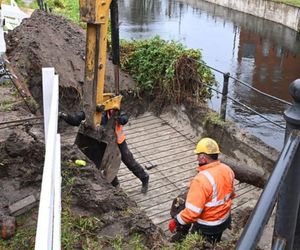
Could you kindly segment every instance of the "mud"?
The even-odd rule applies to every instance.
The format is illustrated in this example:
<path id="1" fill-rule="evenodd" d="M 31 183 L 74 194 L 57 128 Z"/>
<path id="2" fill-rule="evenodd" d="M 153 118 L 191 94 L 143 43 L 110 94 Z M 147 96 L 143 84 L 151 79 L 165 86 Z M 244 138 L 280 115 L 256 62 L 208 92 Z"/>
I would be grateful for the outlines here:
<path id="1" fill-rule="evenodd" d="M 75 145 L 69 145 L 62 148 L 63 203 L 68 200 L 73 213 L 79 216 L 91 216 L 100 218 L 102 224 L 97 229 L 95 233 L 104 237 L 112 237 L 115 235 L 122 235 L 125 242 L 130 240 L 137 232 L 142 238 L 141 240 L 145 246 L 151 249 L 157 249 L 166 244 L 162 231 L 154 225 L 151 221 L 124 192 L 113 187 L 102 178 L 98 170 Z M 27 130 L 15 129 L 0 146 L 0 164 L 1 168 L 0 175 L 0 218 L 6 218 L 9 214 L 8 206 L 32 194 L 38 199 L 42 177 L 44 149 L 44 143 Z M 76 159 L 83 159 L 88 163 L 86 167 L 79 167 L 74 164 Z M 65 210 L 67 205 L 63 204 L 63 211 Z"/>
<path id="2" fill-rule="evenodd" d="M 32 194 L 38 197 L 39 190 L 42 176 L 44 145 L 41 141 L 34 138 L 27 132 L 21 129 L 14 129 L 8 136 L 6 140 L 0 144 L 0 196 L 2 200 L 0 204 L 0 211 L 5 214 L 8 214 L 8 206 Z"/>
<path id="3" fill-rule="evenodd" d="M 7 56 L 19 73 L 19 77 L 28 84 L 31 93 L 38 103 L 42 106 L 42 93 L 41 88 L 42 76 L 41 67 L 54 67 L 60 78 L 61 106 L 64 107 L 70 103 L 79 104 L 80 84 L 83 80 L 84 72 L 84 52 L 85 46 L 81 46 L 85 43 L 84 31 L 79 27 L 67 21 L 61 17 L 52 16 L 40 11 L 35 11 L 29 19 L 25 19 L 20 26 L 9 32 L 5 38 L 7 45 Z"/>
<path id="4" fill-rule="evenodd" d="M 103 226 L 98 228 L 97 231 L 98 235 L 110 237 L 119 234 L 123 235 L 124 239 L 129 241 L 131 237 L 137 233 L 143 237 L 142 241 L 145 246 L 158 249 L 165 244 L 164 235 L 160 229 L 154 225 L 150 219 L 139 209 L 134 201 L 130 200 L 126 194 L 120 190 L 115 189 L 111 184 L 102 179 L 99 172 L 96 168 L 76 146 L 65 146 L 63 149 L 63 172 L 69 176 L 63 179 L 64 186 L 68 178 L 74 177 L 71 192 L 73 198 L 72 203 L 73 210 L 86 215 L 97 216 L 101 219 Z M 88 163 L 87 167 L 78 168 L 67 163 L 74 162 L 74 161 L 77 159 L 85 159 Z"/>

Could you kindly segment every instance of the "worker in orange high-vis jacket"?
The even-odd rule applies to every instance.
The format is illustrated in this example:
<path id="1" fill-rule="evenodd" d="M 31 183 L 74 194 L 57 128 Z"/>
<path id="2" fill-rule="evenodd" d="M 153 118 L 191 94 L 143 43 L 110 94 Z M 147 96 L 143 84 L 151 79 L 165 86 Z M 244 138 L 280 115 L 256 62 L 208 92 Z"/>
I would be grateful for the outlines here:
<path id="1" fill-rule="evenodd" d="M 169 230 L 173 233 L 177 233 L 172 237 L 171 241 L 181 241 L 190 230 L 192 233 L 197 232 L 201 233 L 210 243 L 220 242 L 223 231 L 231 226 L 231 212 L 232 200 L 235 196 L 234 189 L 234 173 L 230 167 L 222 163 L 218 159 L 218 155 L 220 152 L 218 144 L 212 138 L 203 138 L 198 143 L 194 152 L 196 153 L 199 164 L 198 170 L 199 172 L 193 179 L 190 184 L 186 199 L 184 208 L 178 214 L 173 217 L 169 223 Z"/>
<path id="2" fill-rule="evenodd" d="M 127 123 L 129 118 L 127 114 L 123 111 L 122 110 L 116 120 L 115 131 L 116 137 L 116 141 L 118 145 L 120 152 L 122 161 L 131 172 L 138 178 L 139 178 L 142 183 L 141 193 L 146 193 L 148 189 L 149 181 L 149 176 L 148 174 L 138 162 L 136 161 L 128 147 L 126 140 L 126 137 L 123 130 L 123 126 Z M 112 182 L 111 184 L 116 187 L 119 187 L 120 185 L 117 175 Z M 110 112 L 107 113 L 108 119 L 110 115 Z"/>

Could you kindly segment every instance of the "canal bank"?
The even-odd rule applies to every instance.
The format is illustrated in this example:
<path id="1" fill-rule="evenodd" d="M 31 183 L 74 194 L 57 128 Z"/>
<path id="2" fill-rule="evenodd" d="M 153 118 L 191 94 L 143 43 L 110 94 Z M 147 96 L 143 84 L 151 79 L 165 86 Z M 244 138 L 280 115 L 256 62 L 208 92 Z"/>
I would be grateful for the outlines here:
<path id="1" fill-rule="evenodd" d="M 300 28 L 300 9 L 294 6 L 282 3 L 272 2 L 274 1 L 258 0 L 247 1 L 241 0 L 205 0 L 205 1 L 226 7 L 235 10 L 250 14 L 258 17 L 278 23 L 286 26 L 290 28 L 299 32 Z M 199 0 L 190 0 L 196 2 Z"/>

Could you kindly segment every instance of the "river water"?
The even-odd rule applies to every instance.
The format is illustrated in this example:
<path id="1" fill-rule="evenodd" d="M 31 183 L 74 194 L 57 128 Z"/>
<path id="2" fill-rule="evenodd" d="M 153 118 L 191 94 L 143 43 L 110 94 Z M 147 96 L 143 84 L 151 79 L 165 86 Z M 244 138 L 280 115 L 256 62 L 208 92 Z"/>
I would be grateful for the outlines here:
<path id="1" fill-rule="evenodd" d="M 292 101 L 288 91 L 289 84 L 294 80 L 300 77 L 300 37 L 295 31 L 278 24 L 249 15 L 199 0 L 119 0 L 120 26 L 120 37 L 126 39 L 146 39 L 158 35 L 163 39 L 179 41 L 189 48 L 201 49 L 204 61 L 209 65 L 224 72 L 228 72 L 233 76 L 264 92 L 290 102 Z M 270 123 L 258 116 L 244 109 L 239 105 L 229 101 L 227 113 L 228 118 L 235 121 L 247 130 L 278 150 L 282 148 L 284 137 L 284 129 Z M 230 79 L 229 88 L 229 95 L 264 115 L 278 124 L 285 126 L 285 122 L 282 115 L 287 105 L 256 93 L 248 88 Z M 221 97 L 216 94 L 209 103 L 214 110 L 219 111 Z M 222 90 L 223 75 L 215 72 L 217 79 L 220 83 L 218 89 Z"/>

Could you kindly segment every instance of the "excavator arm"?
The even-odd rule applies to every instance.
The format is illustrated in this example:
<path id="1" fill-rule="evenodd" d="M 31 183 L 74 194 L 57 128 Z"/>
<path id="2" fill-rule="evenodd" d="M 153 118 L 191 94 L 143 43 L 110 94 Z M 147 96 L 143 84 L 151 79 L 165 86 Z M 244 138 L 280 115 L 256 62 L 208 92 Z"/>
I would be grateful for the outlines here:
<path id="1" fill-rule="evenodd" d="M 119 94 L 118 85 L 114 93 L 104 93 L 104 86 L 106 63 L 108 28 L 110 7 L 118 1 L 114 0 L 80 0 L 80 12 L 81 20 L 87 23 L 86 61 L 85 68 L 85 79 L 83 89 L 83 105 L 86 116 L 86 120 L 87 126 L 95 128 L 101 124 L 101 112 L 112 109 L 120 109 L 121 99 L 122 98 Z M 117 25 L 113 21 L 110 23 Z M 113 26 L 111 30 L 116 30 Z M 112 39 L 114 44 L 116 39 Z M 115 50 L 113 47 L 113 53 Z"/>
<path id="2" fill-rule="evenodd" d="M 103 125 L 101 121 L 104 113 L 109 110 L 120 110 L 121 101 L 122 97 L 119 93 L 119 78 L 118 74 L 119 64 L 119 46 L 118 23 L 118 11 L 117 0 L 80 0 L 80 12 L 81 20 L 87 23 L 86 50 L 85 77 L 82 91 L 83 110 L 85 114 L 85 122 L 81 125 L 75 142 L 79 147 L 96 165 L 100 170 L 104 177 L 110 182 L 113 180 L 117 173 L 120 165 L 120 154 L 116 142 L 114 130 L 115 124 L 115 120 L 113 116 L 108 120 L 107 124 Z M 108 33 L 109 17 L 111 17 L 112 31 L 112 42 L 113 60 L 115 76 L 115 93 L 104 93 L 104 87 L 107 51 L 107 39 Z"/>

